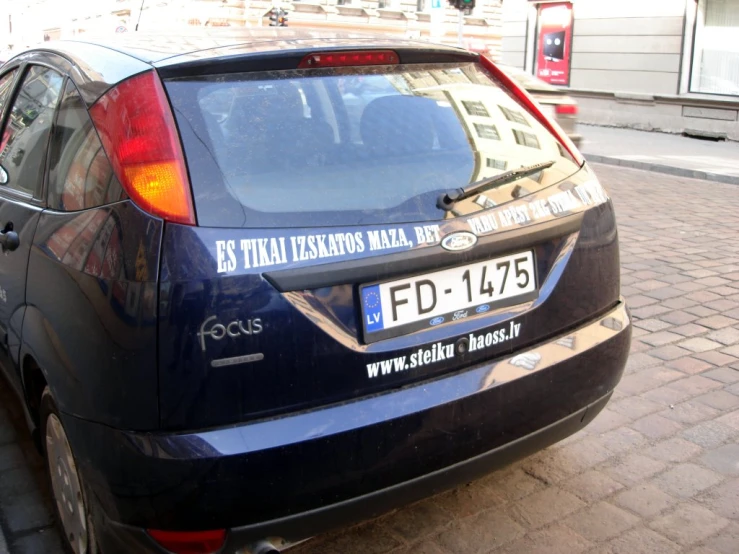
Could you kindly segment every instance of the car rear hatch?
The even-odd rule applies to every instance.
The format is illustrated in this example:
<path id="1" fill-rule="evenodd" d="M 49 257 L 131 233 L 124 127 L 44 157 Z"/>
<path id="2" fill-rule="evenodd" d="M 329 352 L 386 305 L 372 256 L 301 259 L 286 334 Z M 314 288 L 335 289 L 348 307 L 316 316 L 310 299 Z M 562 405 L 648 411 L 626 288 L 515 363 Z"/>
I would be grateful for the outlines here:
<path id="1" fill-rule="evenodd" d="M 178 126 L 191 182 L 198 225 L 168 223 L 165 228 L 160 298 L 160 401 L 163 428 L 182 429 L 227 424 L 335 403 L 459 371 L 562 332 L 617 301 L 618 285 L 611 262 L 590 269 L 592 278 L 609 275 L 609 284 L 597 290 L 576 290 L 582 283 L 566 273 L 567 264 L 584 227 L 611 229 L 608 197 L 571 146 L 516 87 L 491 65 L 472 54 L 405 45 L 391 49 L 300 48 L 264 57 L 231 55 L 212 65 L 188 61 L 159 68 Z"/>

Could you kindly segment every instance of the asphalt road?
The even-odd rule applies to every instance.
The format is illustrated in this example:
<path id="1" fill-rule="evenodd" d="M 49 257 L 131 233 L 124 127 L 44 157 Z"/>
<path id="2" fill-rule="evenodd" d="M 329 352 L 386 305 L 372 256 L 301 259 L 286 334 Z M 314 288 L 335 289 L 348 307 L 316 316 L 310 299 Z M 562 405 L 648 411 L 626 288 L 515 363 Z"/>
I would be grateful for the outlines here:
<path id="1" fill-rule="evenodd" d="M 488 477 L 357 526 L 319 537 L 290 550 L 291 554 L 466 554 L 486 552 L 568 554 L 587 553 L 634 554 L 645 553 L 736 554 L 739 550 L 739 245 L 739 187 L 611 166 L 594 165 L 617 207 L 622 252 L 623 292 L 631 306 L 636 328 L 627 372 L 608 406 L 587 429 L 563 442 Z M 40 473 L 41 461 L 30 446 L 16 402 L 0 382 L 0 529 L 5 532 L 10 553 L 60 553 L 58 538 L 51 524 L 47 491 Z"/>

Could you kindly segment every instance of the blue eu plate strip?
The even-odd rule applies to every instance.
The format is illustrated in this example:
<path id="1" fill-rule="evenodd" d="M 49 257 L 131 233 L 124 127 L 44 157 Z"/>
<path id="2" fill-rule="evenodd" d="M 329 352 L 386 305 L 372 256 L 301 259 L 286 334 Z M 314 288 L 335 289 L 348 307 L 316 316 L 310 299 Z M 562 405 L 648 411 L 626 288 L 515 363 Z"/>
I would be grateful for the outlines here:
<path id="1" fill-rule="evenodd" d="M 382 314 L 382 310 L 379 284 L 374 286 L 366 287 L 362 290 L 362 301 L 364 310 L 365 324 L 367 332 L 374 332 L 384 329 Z"/>

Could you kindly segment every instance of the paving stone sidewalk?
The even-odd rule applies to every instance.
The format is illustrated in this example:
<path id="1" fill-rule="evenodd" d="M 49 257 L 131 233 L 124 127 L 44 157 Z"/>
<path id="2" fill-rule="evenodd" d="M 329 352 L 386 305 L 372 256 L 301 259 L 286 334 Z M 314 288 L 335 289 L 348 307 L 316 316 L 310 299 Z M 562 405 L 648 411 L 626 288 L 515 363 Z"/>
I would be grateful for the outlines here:
<path id="1" fill-rule="evenodd" d="M 52 507 L 48 486 L 43 469 L 43 461 L 31 440 L 17 398 L 8 388 L 7 382 L 0 376 L 0 554 L 62 554 L 60 538 L 53 524 Z"/>
<path id="2" fill-rule="evenodd" d="M 594 165 L 617 207 L 622 251 L 623 291 L 630 303 L 635 324 L 632 352 L 624 377 L 607 408 L 584 431 L 548 449 L 485 478 L 366 523 L 320 537 L 292 549 L 289 554 L 480 554 L 488 552 L 518 554 L 644 554 L 648 553 L 739 554 L 739 208 L 739 187 L 609 166 Z M 58 539 L 50 525 L 48 496 L 40 472 L 41 462 L 28 440 L 16 404 L 0 380 L 0 529 L 6 533 L 11 554 L 32 553 L 59 554 Z"/>
<path id="3" fill-rule="evenodd" d="M 714 142 L 673 134 L 580 124 L 579 129 L 584 138 L 581 148 L 586 158 L 592 162 L 599 162 L 665 173 L 676 176 L 697 178 L 739 185 L 739 142 L 731 141 Z"/>

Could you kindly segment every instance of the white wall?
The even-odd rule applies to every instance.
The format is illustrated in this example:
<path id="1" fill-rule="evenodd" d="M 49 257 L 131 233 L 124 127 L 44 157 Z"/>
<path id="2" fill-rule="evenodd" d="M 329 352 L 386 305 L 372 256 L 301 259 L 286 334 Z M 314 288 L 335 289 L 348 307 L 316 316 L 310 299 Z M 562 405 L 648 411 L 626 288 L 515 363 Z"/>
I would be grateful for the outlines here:
<path id="1" fill-rule="evenodd" d="M 526 23 L 528 15 L 528 3 L 520 0 L 504 0 L 502 10 L 502 35 L 501 58 L 502 62 L 508 65 L 520 68 L 524 68 L 524 56 L 526 40 Z"/>
<path id="2" fill-rule="evenodd" d="M 617 2 L 605 2 L 601 0 L 575 0 L 573 7 L 575 21 L 572 57 L 571 88 L 578 89 L 661 94 L 677 94 L 685 7 L 685 0 L 621 0 Z"/>
<path id="3" fill-rule="evenodd" d="M 571 88 L 597 91 L 663 94 L 677 94 L 680 69 L 680 60 L 686 0 L 573 0 L 574 25 L 571 64 Z M 507 0 L 504 2 L 502 56 L 504 62 L 523 67 L 527 9 L 533 4 L 525 0 Z M 535 29 L 530 28 L 529 33 L 536 33 Z"/>

